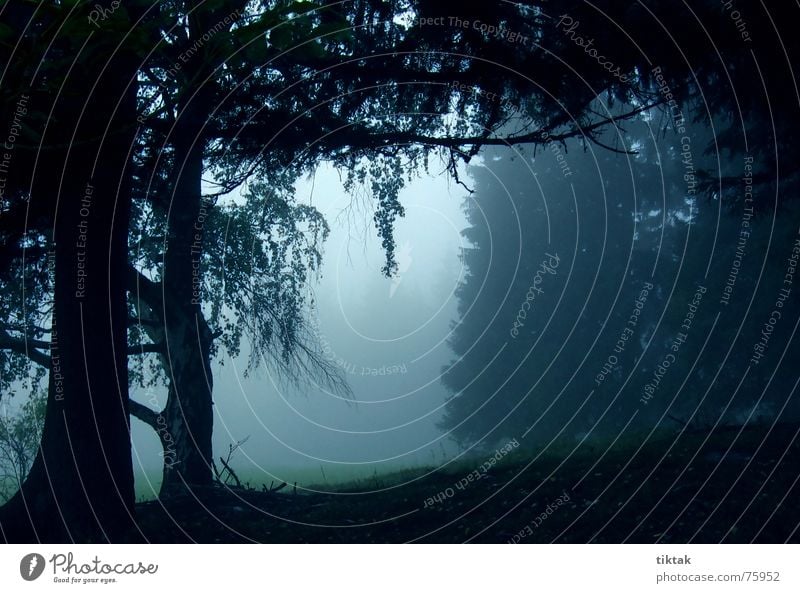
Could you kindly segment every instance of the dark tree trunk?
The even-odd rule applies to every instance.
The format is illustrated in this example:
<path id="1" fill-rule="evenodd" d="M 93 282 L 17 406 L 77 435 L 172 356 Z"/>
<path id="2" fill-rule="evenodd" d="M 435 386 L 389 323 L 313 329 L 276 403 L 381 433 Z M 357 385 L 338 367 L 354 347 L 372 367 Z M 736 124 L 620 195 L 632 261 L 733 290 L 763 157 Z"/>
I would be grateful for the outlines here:
<path id="1" fill-rule="evenodd" d="M 164 476 L 161 493 L 165 494 L 194 485 L 206 486 L 212 484 L 213 381 L 210 364 L 211 333 L 201 310 L 201 292 L 202 272 L 201 261 L 205 219 L 211 206 L 203 205 L 201 186 L 204 144 L 202 134 L 208 112 L 207 99 L 201 90 L 183 108 L 174 135 L 177 176 L 168 219 L 169 236 L 163 280 L 164 295 L 163 320 L 166 350 L 165 359 L 170 388 L 164 414 L 166 435 L 161 434 L 163 444 L 166 437 Z"/>
<path id="2" fill-rule="evenodd" d="M 78 101 L 86 108 L 79 122 L 75 105 L 64 106 L 60 114 L 69 125 L 47 141 L 72 145 L 63 165 L 63 180 L 54 217 L 55 254 L 54 258 L 55 296 L 48 403 L 41 445 L 31 470 L 16 496 L 0 510 L 0 535 L 7 541 L 126 541 L 132 535 L 134 495 L 128 409 L 126 274 L 128 221 L 130 208 L 129 155 L 136 131 L 136 62 L 122 50 L 109 60 L 105 72 L 89 71 L 76 82 L 70 79 L 65 101 Z M 62 176 L 62 170 L 36 171 L 41 176 Z M 106 60 L 97 60 L 101 68 Z"/>
<path id="3" fill-rule="evenodd" d="M 210 363 L 212 338 L 210 330 L 198 307 L 194 308 L 194 317 L 189 320 L 177 305 L 165 283 L 154 283 L 131 268 L 129 284 L 136 292 L 134 300 L 137 304 L 137 314 L 148 321 L 144 328 L 153 343 L 161 345 L 159 349 L 160 360 L 168 379 L 168 399 L 163 410 L 157 411 L 135 401 L 131 402 L 131 414 L 152 427 L 161 440 L 164 462 L 161 494 L 166 495 L 178 492 L 194 485 L 209 485 L 212 480 L 212 452 L 213 404 L 211 397 L 213 386 Z"/>
<path id="4" fill-rule="evenodd" d="M 213 336 L 202 312 L 202 257 L 204 237 L 204 223 L 212 206 L 202 201 L 202 180 L 206 122 L 213 108 L 212 89 L 203 86 L 203 82 L 211 75 L 215 67 L 215 60 L 199 51 L 192 55 L 180 69 L 186 80 L 199 82 L 199 86 L 184 89 L 173 134 L 175 183 L 168 214 L 168 243 L 164 261 L 162 317 L 166 352 L 164 357 L 169 383 L 168 401 L 163 412 L 165 428 L 160 434 L 164 447 L 165 464 L 161 493 L 166 494 L 189 487 L 211 485 L 213 481 L 213 457 L 212 444 L 213 422 L 213 380 L 210 361 Z M 189 40 L 199 39 L 230 11 L 230 7 L 207 11 L 193 11 L 188 20 Z"/>
<path id="5" fill-rule="evenodd" d="M 202 255 L 204 239 L 204 222 L 212 207 L 202 201 L 202 181 L 206 121 L 213 110 L 212 89 L 202 86 L 219 64 L 218 58 L 201 52 L 194 53 L 180 66 L 183 79 L 190 82 L 183 88 L 177 109 L 178 117 L 168 142 L 173 145 L 174 192 L 168 198 L 168 238 L 164 261 L 164 269 L 159 294 L 142 294 L 160 327 L 149 334 L 165 344 L 161 360 L 169 382 L 168 398 L 164 410 L 156 414 L 143 413 L 160 437 L 164 452 L 163 495 L 195 486 L 207 486 L 213 483 L 213 378 L 211 372 L 212 333 L 202 313 Z M 237 1 L 223 7 L 207 10 L 195 10 L 192 3 L 187 3 L 189 34 L 186 47 L 202 37 L 235 8 L 244 9 L 246 3 Z"/>
<path id="6" fill-rule="evenodd" d="M 212 464 L 213 403 L 212 398 L 213 382 L 210 363 L 210 333 L 203 315 L 198 311 L 194 319 L 184 319 L 177 311 L 167 323 L 167 336 L 170 382 L 167 402 L 163 413 L 163 428 L 158 429 L 164 450 L 164 467 L 161 494 L 166 495 L 194 486 L 209 486 L 213 481 Z"/>

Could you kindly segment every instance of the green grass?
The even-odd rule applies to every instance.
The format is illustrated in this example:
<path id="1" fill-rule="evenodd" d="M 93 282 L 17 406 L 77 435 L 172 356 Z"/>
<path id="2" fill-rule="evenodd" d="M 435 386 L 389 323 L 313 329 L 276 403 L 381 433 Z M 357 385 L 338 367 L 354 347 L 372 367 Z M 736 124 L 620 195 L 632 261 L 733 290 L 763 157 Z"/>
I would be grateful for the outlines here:
<path id="1" fill-rule="evenodd" d="M 461 542 L 466 541 L 505 542 L 524 532 L 526 542 L 616 542 L 620 541 L 680 543 L 693 538 L 696 542 L 784 541 L 800 521 L 800 509 L 792 502 L 800 492 L 797 478 L 800 471 L 800 446 L 794 440 L 796 425 L 781 425 L 768 433 L 764 427 L 748 427 L 734 443 L 737 430 L 722 429 L 711 434 L 694 432 L 679 437 L 662 431 L 640 448 L 642 435 L 633 435 L 608 449 L 609 442 L 588 441 L 567 459 L 577 442 L 568 440 L 557 442 L 533 461 L 541 450 L 518 448 L 492 467 L 483 478 L 458 489 L 455 485 L 482 464 L 493 452 L 459 460 L 443 468 L 412 467 L 364 474 L 334 473 L 321 480 L 321 470 L 297 474 L 298 485 L 325 491 L 318 493 L 287 488 L 275 495 L 252 490 L 211 489 L 201 494 L 202 505 L 189 496 L 163 501 L 168 511 L 151 502 L 140 505 L 137 513 L 149 542 L 195 541 L 214 542 Z M 536 520 L 566 491 L 570 499 L 538 525 Z M 264 482 L 252 474 L 250 484 Z M 730 455 L 722 457 L 731 444 Z M 756 453 L 766 435 L 765 445 Z"/>

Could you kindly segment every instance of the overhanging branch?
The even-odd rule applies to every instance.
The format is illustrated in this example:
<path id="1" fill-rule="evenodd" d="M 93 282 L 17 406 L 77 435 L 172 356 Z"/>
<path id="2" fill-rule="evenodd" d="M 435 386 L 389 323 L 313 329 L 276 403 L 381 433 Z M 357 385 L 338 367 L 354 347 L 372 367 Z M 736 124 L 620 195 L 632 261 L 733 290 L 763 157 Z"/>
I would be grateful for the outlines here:
<path id="1" fill-rule="evenodd" d="M 488 146 L 505 146 L 530 143 L 539 144 L 564 141 L 571 138 L 585 136 L 590 137 L 592 132 L 608 125 L 615 125 L 619 122 L 630 119 L 659 105 L 662 100 L 639 107 L 617 116 L 610 116 L 584 126 L 579 125 L 559 134 L 552 134 L 543 130 L 539 130 L 525 134 L 494 137 L 479 136 L 463 137 L 438 137 L 409 132 L 396 132 L 384 134 L 367 134 L 361 140 L 361 144 L 356 144 L 357 149 L 361 150 L 372 147 L 377 147 L 395 144 L 414 144 L 452 148 Z"/>

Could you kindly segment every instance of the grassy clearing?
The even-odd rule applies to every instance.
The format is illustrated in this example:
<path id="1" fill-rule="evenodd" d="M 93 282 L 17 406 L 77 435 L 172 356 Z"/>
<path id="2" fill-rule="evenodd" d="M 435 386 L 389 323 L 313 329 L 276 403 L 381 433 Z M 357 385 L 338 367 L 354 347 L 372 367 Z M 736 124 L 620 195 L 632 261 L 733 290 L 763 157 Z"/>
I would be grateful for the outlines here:
<path id="1" fill-rule="evenodd" d="M 324 493 L 285 489 L 275 495 L 247 489 L 228 490 L 217 488 L 189 497 L 139 504 L 138 515 L 148 541 L 263 542 L 547 542 L 733 542 L 798 540 L 798 533 L 791 534 L 800 521 L 800 510 L 793 502 L 799 492 L 800 456 L 797 425 L 780 425 L 769 431 L 764 427 L 719 430 L 713 433 L 660 434 L 643 446 L 635 435 L 609 449 L 607 443 L 587 442 L 568 458 L 576 443 L 560 442 L 532 461 L 540 451 L 516 449 L 484 472 L 479 470 L 491 454 L 460 460 L 442 469 L 406 468 L 333 484 L 323 482 Z M 482 478 L 465 482 L 467 476 L 478 470 Z"/>

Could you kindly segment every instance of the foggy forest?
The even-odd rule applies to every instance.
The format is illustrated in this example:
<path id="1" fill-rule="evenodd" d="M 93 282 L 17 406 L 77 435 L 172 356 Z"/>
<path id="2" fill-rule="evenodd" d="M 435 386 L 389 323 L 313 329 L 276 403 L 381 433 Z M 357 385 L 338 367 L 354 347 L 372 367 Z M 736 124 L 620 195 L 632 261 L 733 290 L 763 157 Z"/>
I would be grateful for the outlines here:
<path id="1" fill-rule="evenodd" d="M 800 137 L 796 3 L 704 0 L 520 0 L 203 0 L 4 0 L 0 4 L 0 539 L 9 543 L 767 543 L 800 542 L 799 341 Z"/>

